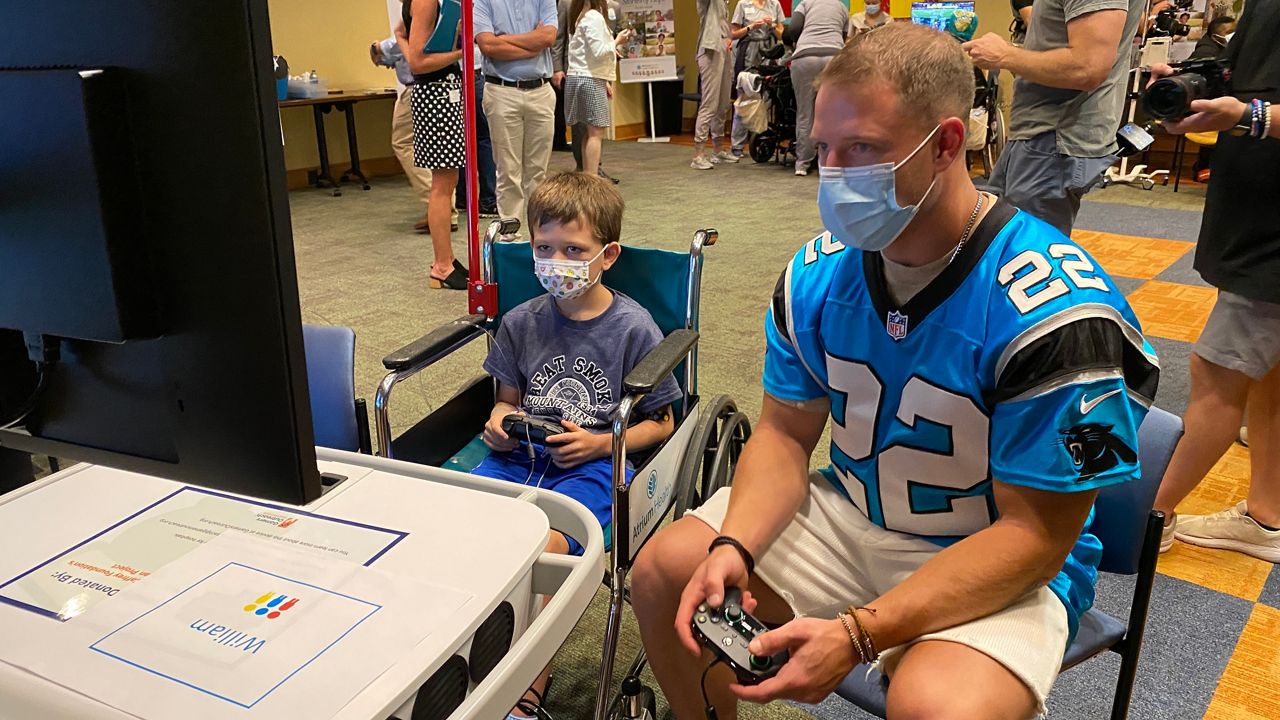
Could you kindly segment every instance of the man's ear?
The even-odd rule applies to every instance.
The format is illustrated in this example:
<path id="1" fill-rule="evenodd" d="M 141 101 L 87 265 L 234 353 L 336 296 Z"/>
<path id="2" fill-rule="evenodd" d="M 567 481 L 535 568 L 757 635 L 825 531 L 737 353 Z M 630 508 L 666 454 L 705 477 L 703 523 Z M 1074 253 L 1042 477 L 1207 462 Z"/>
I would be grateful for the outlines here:
<path id="1" fill-rule="evenodd" d="M 602 262 L 602 269 L 607 271 L 618 259 L 622 251 L 622 246 L 616 242 L 608 244 L 605 248 L 601 258 Z"/>
<path id="2" fill-rule="evenodd" d="M 935 159 L 936 169 L 941 170 L 949 167 L 958 155 L 963 157 L 966 149 L 965 141 L 967 128 L 964 120 L 956 117 L 949 117 L 940 122 L 938 133 L 938 154 Z"/>

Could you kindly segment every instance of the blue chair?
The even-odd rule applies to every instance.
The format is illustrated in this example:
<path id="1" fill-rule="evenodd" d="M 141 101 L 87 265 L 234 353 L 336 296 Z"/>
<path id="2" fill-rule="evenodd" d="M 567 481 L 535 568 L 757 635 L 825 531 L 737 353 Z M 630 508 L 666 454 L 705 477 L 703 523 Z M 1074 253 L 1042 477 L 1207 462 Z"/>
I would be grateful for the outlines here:
<path id="1" fill-rule="evenodd" d="M 1152 510 L 1156 492 L 1183 429 L 1181 418 L 1153 406 L 1139 429 L 1139 457 L 1142 475 L 1137 481 L 1107 487 L 1099 491 L 1095 506 L 1095 518 L 1091 531 L 1102 541 L 1103 553 L 1099 567 L 1102 572 L 1138 576 L 1127 622 L 1092 608 L 1082 616 L 1076 637 L 1065 653 L 1062 670 L 1067 670 L 1108 650 L 1119 653 L 1121 660 L 1111 714 L 1112 720 L 1127 719 L 1155 574 L 1164 513 Z M 885 718 L 887 681 L 878 671 L 859 664 L 837 688 L 836 694 L 879 718 Z"/>
<path id="2" fill-rule="evenodd" d="M 354 371 L 355 332 L 350 328 L 334 326 L 303 325 L 306 364 L 315 440 L 316 445 L 329 448 L 371 454 L 371 439 L 365 400 L 355 398 Z"/>

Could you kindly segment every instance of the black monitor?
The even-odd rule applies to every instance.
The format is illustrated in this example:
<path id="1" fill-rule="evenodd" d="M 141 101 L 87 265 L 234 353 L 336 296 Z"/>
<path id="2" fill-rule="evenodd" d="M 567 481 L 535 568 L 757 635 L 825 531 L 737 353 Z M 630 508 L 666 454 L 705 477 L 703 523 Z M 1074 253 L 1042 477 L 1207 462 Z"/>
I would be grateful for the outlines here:
<path id="1" fill-rule="evenodd" d="M 86 461 L 299 505 L 322 493 L 315 455 L 266 0 L 179 2 L 171 0 L 61 0 L 0 3 L 0 210 L 0 426 L 0 446 Z M 41 374 L 31 358 L 53 360 Z"/>

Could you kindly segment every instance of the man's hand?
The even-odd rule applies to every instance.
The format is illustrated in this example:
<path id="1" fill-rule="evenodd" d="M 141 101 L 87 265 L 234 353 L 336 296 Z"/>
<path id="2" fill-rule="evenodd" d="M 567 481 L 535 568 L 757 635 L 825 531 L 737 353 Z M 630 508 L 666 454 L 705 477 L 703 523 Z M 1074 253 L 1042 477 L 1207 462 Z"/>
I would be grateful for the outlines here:
<path id="1" fill-rule="evenodd" d="M 682 593 L 675 620 L 675 630 L 683 646 L 695 657 L 701 656 L 702 648 L 693 635 L 691 627 L 693 616 L 697 606 L 705 602 L 714 608 L 723 604 L 725 587 L 737 587 L 743 591 L 742 607 L 748 613 L 754 612 L 757 602 L 746 589 L 748 580 L 747 570 L 741 555 L 732 546 L 718 546 L 697 568 Z"/>
<path id="2" fill-rule="evenodd" d="M 611 100 L 614 96 L 614 89 L 612 81 L 606 81 L 606 90 L 607 98 Z"/>
<path id="3" fill-rule="evenodd" d="M 1162 126 L 1168 133 L 1179 134 L 1194 132 L 1226 131 L 1233 128 L 1240 120 L 1248 105 L 1233 97 L 1225 96 L 1212 99 L 1193 100 L 1190 106 L 1191 114 L 1178 121 L 1163 121 Z"/>
<path id="4" fill-rule="evenodd" d="M 1002 67 L 1012 46 L 1003 38 L 993 33 L 988 32 L 982 36 L 963 44 L 962 47 L 977 67 L 984 70 L 997 69 Z"/>
<path id="5" fill-rule="evenodd" d="M 518 446 L 519 441 L 508 436 L 502 429 L 502 420 L 508 413 L 504 407 L 501 412 L 496 411 L 492 413 L 484 428 L 482 435 L 483 442 L 492 450 L 499 452 L 510 452 Z M 523 411 L 516 414 L 524 415 Z"/>
<path id="6" fill-rule="evenodd" d="M 565 77 L 565 73 L 561 71 L 556 71 L 558 72 L 554 72 L 551 78 L 551 82 L 554 87 L 558 89 L 562 87 L 562 84 Z"/>
<path id="7" fill-rule="evenodd" d="M 563 469 L 575 467 L 588 461 L 607 456 L 611 453 L 612 435 L 590 433 L 569 420 L 562 420 L 561 424 L 568 432 L 547 437 L 546 447 L 555 465 Z"/>
<path id="8" fill-rule="evenodd" d="M 823 620 L 812 618 L 799 618 L 755 638 L 747 648 L 755 655 L 771 656 L 785 649 L 789 651 L 790 657 L 775 676 L 755 686 L 730 685 L 730 689 L 739 699 L 762 704 L 777 699 L 789 699 L 810 704 L 817 704 L 827 697 L 855 666 L 858 661 L 847 631 L 839 620 Z"/>

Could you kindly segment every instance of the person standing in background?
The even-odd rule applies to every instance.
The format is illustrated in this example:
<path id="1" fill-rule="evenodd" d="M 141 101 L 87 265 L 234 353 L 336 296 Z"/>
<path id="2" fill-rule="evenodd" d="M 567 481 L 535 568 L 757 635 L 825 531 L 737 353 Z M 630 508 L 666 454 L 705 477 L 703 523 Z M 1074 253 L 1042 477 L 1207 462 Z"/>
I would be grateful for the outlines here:
<path id="1" fill-rule="evenodd" d="M 963 44 L 977 68 L 1008 70 L 1017 76 L 1010 120 L 1009 141 L 997 162 L 987 189 L 1069 235 L 1084 194 L 1094 187 L 1117 158 L 1116 130 L 1121 126 L 1134 39 L 1143 16 L 1144 0 L 1036 0 L 1023 48 L 1016 47 L 992 32 Z"/>
<path id="2" fill-rule="evenodd" d="M 439 0 L 403 0 L 402 18 L 397 27 L 397 42 L 414 77 L 411 98 L 413 125 L 414 166 L 418 168 L 429 168 L 432 176 L 431 199 L 428 205 L 428 220 L 434 255 L 428 285 L 434 289 L 466 290 L 469 271 L 453 256 L 450 217 L 453 210 L 452 195 L 456 187 L 459 171 L 465 160 L 461 72 L 458 62 L 462 55 L 460 50 L 426 53 L 425 49 L 430 35 L 437 29 L 440 19 Z"/>
<path id="3" fill-rule="evenodd" d="M 555 93 L 550 84 L 553 68 L 550 49 L 556 40 L 557 20 L 555 0 L 476 0 L 473 6 L 475 39 L 484 56 L 483 68 L 486 84 L 483 107 L 488 120 L 496 168 L 498 210 L 503 217 L 524 219 L 526 199 L 544 179 L 550 157 L 555 114 Z"/>
<path id="4" fill-rule="evenodd" d="M 732 59 L 730 55 L 730 26 L 726 0 L 696 0 L 701 25 L 697 53 L 701 97 L 694 132 L 695 155 L 689 167 L 701 170 L 707 170 L 722 162 L 735 163 L 739 160 L 726 148 L 721 147 L 730 99 L 732 76 Z M 710 154 L 705 151 L 709 136 L 711 144 Z"/>
<path id="5" fill-rule="evenodd" d="M 496 201 L 496 171 L 488 122 L 483 110 L 484 80 L 482 70 L 483 57 L 477 45 L 474 49 L 474 97 L 476 122 L 478 195 L 479 201 L 478 218 L 494 218 L 498 215 Z M 466 209 L 467 195 L 464 188 L 460 187 L 456 195 L 456 208 L 460 211 Z"/>
<path id="6" fill-rule="evenodd" d="M 885 11 L 881 0 L 866 0 L 863 12 L 853 14 L 849 19 L 850 31 L 851 35 L 864 33 L 895 21 L 889 12 Z"/>
<path id="7" fill-rule="evenodd" d="M 569 6 L 573 0 L 559 0 L 557 4 L 558 24 L 556 40 L 552 49 L 553 71 L 552 82 L 557 92 L 557 140 L 563 138 L 566 111 L 564 96 L 564 80 L 568 64 L 569 32 Z M 571 145 L 564 148 L 572 150 L 577 171 L 583 171 L 583 147 L 588 133 L 586 125 L 573 126 Z M 618 33 L 617 21 L 620 16 L 619 3 L 615 0 L 607 0 L 606 25 L 611 33 Z M 601 157 L 598 174 L 617 185 L 621 180 L 611 176 L 605 171 Z"/>
<path id="8" fill-rule="evenodd" d="M 731 36 L 735 42 L 734 53 L 734 82 L 741 72 L 760 64 L 763 52 L 777 44 L 782 32 L 783 9 L 777 0 L 739 0 L 731 22 Z M 733 156 L 742 158 L 749 133 L 741 118 L 734 112 L 731 136 Z M 731 87 L 731 97 L 735 96 Z"/>
<path id="9" fill-rule="evenodd" d="M 394 68 L 398 82 L 403 86 L 394 103 L 391 127 L 391 146 L 396 157 L 409 181 L 411 187 L 421 200 L 424 207 L 424 215 L 412 228 L 418 232 L 428 232 L 428 211 L 432 185 L 431 174 L 427 168 L 419 168 L 414 165 L 413 144 L 413 121 L 410 101 L 414 78 L 394 35 L 370 46 L 370 56 L 374 66 Z M 451 213 L 451 229 L 457 230 L 457 211 Z M 403 26 L 403 19 L 397 25 L 397 33 Z"/>
<path id="10" fill-rule="evenodd" d="M 801 0 L 793 10 L 790 26 L 783 32 L 783 42 L 794 46 L 791 64 L 792 81 L 797 103 L 795 176 L 806 176 L 816 158 L 816 149 L 810 137 L 815 106 L 816 92 L 814 83 L 833 56 L 839 53 L 846 41 L 849 26 L 847 10 L 841 0 Z"/>
<path id="11" fill-rule="evenodd" d="M 567 76 L 563 79 L 565 96 L 566 120 L 574 129 L 574 146 L 578 145 L 579 137 L 583 135 L 580 171 L 596 176 L 599 172 L 602 141 L 611 124 L 610 101 L 613 95 L 613 82 L 616 77 L 617 43 L 626 41 L 630 34 L 627 30 L 615 39 L 604 17 L 608 11 L 605 0 L 572 0 L 567 24 L 570 37 L 567 55 Z"/>

